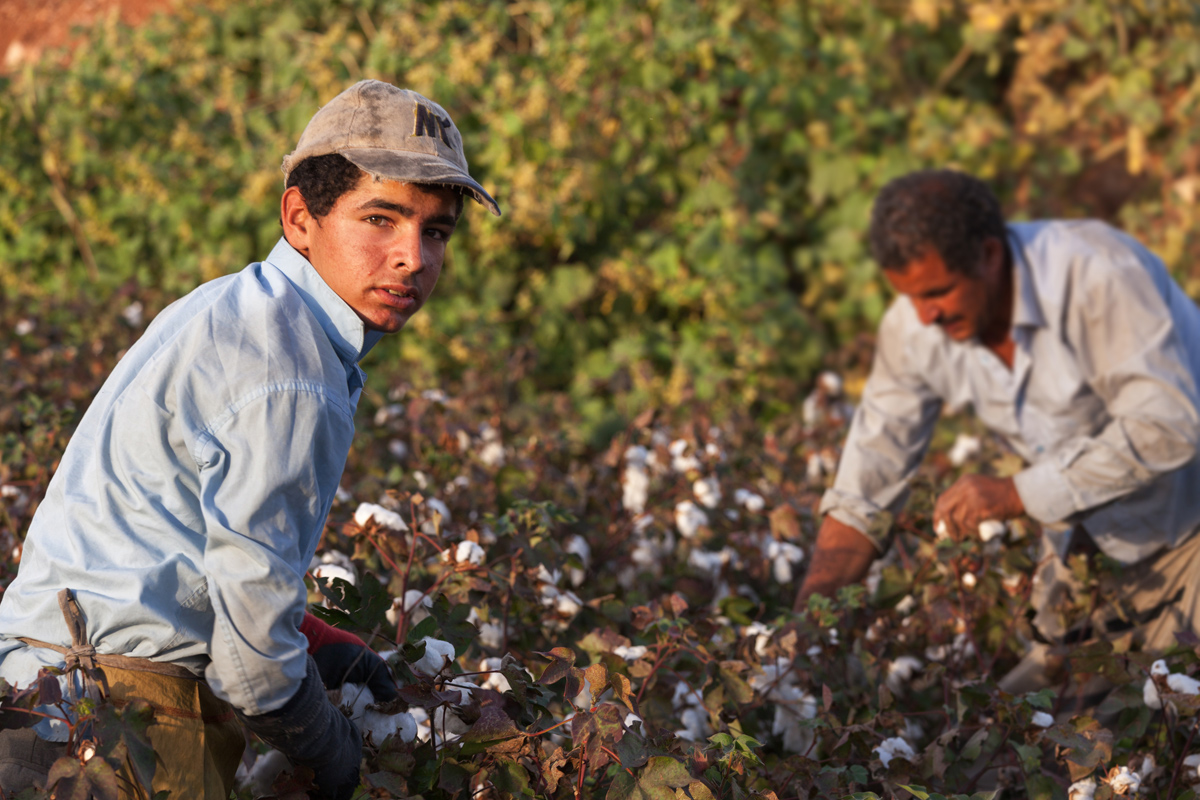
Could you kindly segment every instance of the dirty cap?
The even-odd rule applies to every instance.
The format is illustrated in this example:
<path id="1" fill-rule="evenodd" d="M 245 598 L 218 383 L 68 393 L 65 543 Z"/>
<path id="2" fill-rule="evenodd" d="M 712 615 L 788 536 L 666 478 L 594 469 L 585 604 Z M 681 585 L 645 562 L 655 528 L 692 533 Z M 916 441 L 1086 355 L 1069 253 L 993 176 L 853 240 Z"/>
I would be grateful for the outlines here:
<path id="1" fill-rule="evenodd" d="M 442 107 L 417 93 L 376 80 L 363 80 L 340 93 L 314 115 L 302 134 L 296 149 L 283 159 L 282 168 L 286 180 L 293 168 L 306 158 L 337 153 L 375 178 L 409 183 L 460 186 L 495 215 L 500 216 L 498 204 L 469 174 L 460 132 Z"/>

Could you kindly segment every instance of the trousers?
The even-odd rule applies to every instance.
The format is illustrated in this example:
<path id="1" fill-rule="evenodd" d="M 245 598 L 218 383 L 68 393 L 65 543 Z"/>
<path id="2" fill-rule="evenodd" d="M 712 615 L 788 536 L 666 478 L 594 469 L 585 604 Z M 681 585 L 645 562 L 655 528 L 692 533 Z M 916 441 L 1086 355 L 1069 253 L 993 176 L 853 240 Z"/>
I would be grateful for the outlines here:
<path id="1" fill-rule="evenodd" d="M 1183 632 L 1200 633 L 1200 534 L 1195 534 L 1183 544 L 1099 578 L 1093 591 L 1081 584 L 1068 564 L 1063 563 L 1043 537 L 1042 554 L 1034 579 L 1030 601 L 1035 613 L 1032 624 L 1045 641 L 1033 643 L 1025 657 L 997 683 L 1002 690 L 1012 693 L 1023 693 L 1057 685 L 1056 674 L 1060 673 L 1067 652 L 1074 647 L 1101 640 L 1115 643 L 1124 639 L 1129 646 L 1145 652 L 1162 653 L 1177 644 L 1176 634 Z"/>
<path id="2" fill-rule="evenodd" d="M 154 711 L 154 718 L 146 732 L 157 756 L 151 795 L 138 786 L 127 763 L 118 770 L 121 800 L 147 800 L 159 791 L 168 790 L 172 800 L 228 800 L 245 743 L 244 734 L 231 706 L 216 697 L 204 682 L 171 676 L 106 666 L 100 667 L 108 689 L 108 701 L 120 708 L 135 700 L 145 700 Z M 0 731 L 0 785 L 7 796 L 35 786 L 43 787 L 54 760 L 69 755 L 66 743 L 46 742 L 29 729 Z"/>

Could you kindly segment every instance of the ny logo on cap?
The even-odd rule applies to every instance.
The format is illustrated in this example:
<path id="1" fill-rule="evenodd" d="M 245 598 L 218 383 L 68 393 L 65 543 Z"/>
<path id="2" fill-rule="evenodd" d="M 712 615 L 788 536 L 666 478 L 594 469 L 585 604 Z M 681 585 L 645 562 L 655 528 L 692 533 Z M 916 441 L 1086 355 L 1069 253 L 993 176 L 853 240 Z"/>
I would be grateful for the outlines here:
<path id="1" fill-rule="evenodd" d="M 424 104 L 417 103 L 414 110 L 415 124 L 413 136 L 432 136 L 440 138 L 447 146 L 454 147 L 447 133 L 454 127 L 452 121 L 447 117 L 439 117 Z"/>

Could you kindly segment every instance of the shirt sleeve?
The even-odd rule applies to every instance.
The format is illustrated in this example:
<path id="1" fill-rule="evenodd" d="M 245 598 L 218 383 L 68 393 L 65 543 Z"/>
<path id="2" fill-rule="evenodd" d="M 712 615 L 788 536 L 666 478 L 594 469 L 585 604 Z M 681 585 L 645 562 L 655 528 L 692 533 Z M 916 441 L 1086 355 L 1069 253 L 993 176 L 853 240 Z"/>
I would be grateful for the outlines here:
<path id="1" fill-rule="evenodd" d="M 898 307 L 892 306 L 880 327 L 872 368 L 843 448 L 834 485 L 823 496 L 819 509 L 863 533 L 882 552 L 887 548 L 887 532 L 876 530 L 876 522 L 882 512 L 896 513 L 906 502 L 908 483 L 919 465 L 929 444 L 942 404 L 941 399 L 918 373 L 911 362 L 909 348 L 913 340 Z"/>
<path id="2" fill-rule="evenodd" d="M 1194 459 L 1200 430 L 1195 383 L 1180 334 L 1175 325 L 1168 300 L 1171 279 L 1160 264 L 1144 264 L 1135 251 L 1114 237 L 1110 247 L 1079 255 L 1070 267 L 1075 277 L 1065 313 L 1065 334 L 1092 390 L 1104 401 L 1108 419 L 1094 435 L 1073 437 L 1057 448 L 1053 456 L 1018 473 L 1013 481 L 1029 515 L 1044 523 L 1055 523 L 1122 497 Z"/>
<path id="3" fill-rule="evenodd" d="M 295 694 L 305 676 L 307 641 L 299 631 L 307 605 L 303 578 L 318 540 L 342 472 L 353 431 L 351 414 L 328 399 L 320 385 L 305 384 L 267 388 L 246 399 L 198 444 L 201 468 L 201 500 L 206 530 L 204 564 L 215 621 L 206 678 L 214 692 L 247 715 L 259 715 L 280 708 Z"/>

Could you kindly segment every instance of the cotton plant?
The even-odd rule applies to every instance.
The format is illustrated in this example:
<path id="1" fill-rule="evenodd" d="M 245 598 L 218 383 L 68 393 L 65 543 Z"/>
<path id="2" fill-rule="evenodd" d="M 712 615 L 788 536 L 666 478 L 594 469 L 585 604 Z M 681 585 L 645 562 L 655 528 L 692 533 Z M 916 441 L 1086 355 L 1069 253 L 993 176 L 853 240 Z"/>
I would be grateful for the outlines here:
<path id="1" fill-rule="evenodd" d="M 480 566 L 484 563 L 486 556 L 484 549 L 476 542 L 469 540 L 463 540 L 449 547 L 442 551 L 441 558 L 444 562 L 459 565 Z"/>
<path id="2" fill-rule="evenodd" d="M 883 740 L 874 750 L 884 768 L 888 769 L 893 760 L 900 759 L 913 764 L 917 763 L 918 757 L 910 744 L 903 737 L 891 737 Z"/>
<path id="3" fill-rule="evenodd" d="M 722 491 L 718 479 L 714 476 L 696 479 L 692 486 L 694 496 L 700 505 L 708 509 L 716 509 L 722 500 Z"/>
<path id="4" fill-rule="evenodd" d="M 433 600 L 429 595 L 418 589 L 407 589 L 403 598 L 398 597 L 394 598 L 390 607 L 384 614 L 388 622 L 394 626 L 398 626 L 401 619 L 406 613 L 411 624 L 415 625 L 429 616 L 429 610 L 433 605 Z"/>
<path id="5" fill-rule="evenodd" d="M 494 469 L 498 469 L 506 464 L 506 453 L 498 430 L 487 421 L 480 424 L 480 439 L 481 445 L 478 450 L 477 456 L 482 464 Z"/>
<path id="6" fill-rule="evenodd" d="M 795 566 L 799 565 L 804 559 L 804 553 L 801 548 L 789 542 L 771 540 L 768 545 L 766 555 L 771 563 L 772 575 L 776 582 L 785 585 L 791 584 L 795 578 Z"/>
<path id="7" fill-rule="evenodd" d="M 708 712 L 704 705 L 702 694 L 681 680 L 676 686 L 672 700 L 672 704 L 678 715 L 682 728 L 675 731 L 675 737 L 692 742 L 704 742 L 712 733 Z"/>
<path id="8" fill-rule="evenodd" d="M 626 463 L 621 479 L 622 495 L 622 507 L 631 513 L 636 515 L 644 513 L 648 498 L 650 482 L 650 476 L 646 466 L 650 454 L 645 447 L 635 445 L 628 447 L 624 454 Z"/>
<path id="9" fill-rule="evenodd" d="M 982 451 L 982 442 L 979 437 L 967 434 L 959 433 L 946 456 L 954 467 L 961 467 L 978 457 Z"/>
<path id="10" fill-rule="evenodd" d="M 743 488 L 737 488 L 734 493 L 734 502 L 750 513 L 761 513 L 765 507 L 765 501 L 762 496 L 750 490 Z"/>
<path id="11" fill-rule="evenodd" d="M 892 694 L 903 694 L 916 674 L 923 670 L 925 664 L 919 659 L 910 655 L 901 655 L 891 661 L 888 667 L 885 682 Z"/>
<path id="12" fill-rule="evenodd" d="M 377 525 L 395 532 L 409 532 L 409 527 L 399 513 L 377 504 L 364 502 L 359 505 L 354 514 L 354 521 L 360 527 L 366 527 L 368 523 L 372 521 Z"/>
<path id="13" fill-rule="evenodd" d="M 564 546 L 564 551 L 579 558 L 582 567 L 568 566 L 567 571 L 567 576 L 573 587 L 579 587 L 584 583 L 591 560 L 591 548 L 586 539 L 578 534 L 573 534 L 567 540 Z"/>
<path id="14" fill-rule="evenodd" d="M 1159 659 L 1152 663 L 1150 675 L 1143 684 L 1143 700 L 1146 706 L 1155 710 L 1162 709 L 1164 704 L 1163 694 L 1200 695 L 1200 681 L 1185 674 L 1171 672 L 1165 660 Z"/>
<path id="15" fill-rule="evenodd" d="M 773 706 L 772 734 L 781 738 L 785 750 L 792 753 L 809 754 L 815 742 L 815 734 L 812 728 L 804 724 L 806 720 L 815 719 L 818 709 L 816 698 L 799 685 L 790 659 L 781 656 L 773 663 L 765 663 L 750 677 L 748 684 L 755 693 Z"/>
<path id="16" fill-rule="evenodd" d="M 672 459 L 671 464 L 671 470 L 682 475 L 690 472 L 699 472 L 702 468 L 702 462 L 693 454 L 689 453 L 690 443 L 684 439 L 676 439 L 669 444 L 668 449 Z"/>
<path id="17" fill-rule="evenodd" d="M 683 537 L 690 539 L 696 536 L 700 529 L 709 525 L 709 518 L 706 512 L 690 500 L 683 500 L 676 504 L 674 517 L 676 528 Z"/>
<path id="18" fill-rule="evenodd" d="M 820 427 L 845 425 L 853 415 L 853 406 L 844 397 L 844 383 L 840 375 L 830 370 L 820 372 L 813 390 L 804 400 L 801 405 L 801 419 L 806 431 L 812 431 Z"/>

